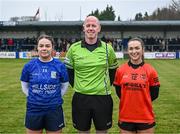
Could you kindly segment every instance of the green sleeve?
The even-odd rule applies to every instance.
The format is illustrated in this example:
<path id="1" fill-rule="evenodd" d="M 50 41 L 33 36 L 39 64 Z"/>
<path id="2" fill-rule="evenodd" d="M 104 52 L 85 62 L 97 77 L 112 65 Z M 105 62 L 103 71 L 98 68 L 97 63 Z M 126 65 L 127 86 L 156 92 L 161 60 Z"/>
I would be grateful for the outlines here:
<path id="1" fill-rule="evenodd" d="M 73 69 L 73 52 L 72 54 L 73 50 L 72 47 L 70 47 L 66 55 L 64 62 L 67 68 L 72 69 Z"/>
<path id="2" fill-rule="evenodd" d="M 114 50 L 111 45 L 108 45 L 108 57 L 109 69 L 114 69 L 118 67 L 118 63 Z"/>

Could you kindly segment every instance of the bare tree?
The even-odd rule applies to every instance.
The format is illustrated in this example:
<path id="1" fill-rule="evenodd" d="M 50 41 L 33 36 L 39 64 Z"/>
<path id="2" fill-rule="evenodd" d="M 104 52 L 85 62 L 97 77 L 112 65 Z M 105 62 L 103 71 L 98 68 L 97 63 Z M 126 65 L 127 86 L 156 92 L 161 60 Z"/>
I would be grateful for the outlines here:
<path id="1" fill-rule="evenodd" d="M 177 10 L 175 11 L 180 11 L 180 0 L 172 0 L 172 5 L 171 3 L 170 8 Z"/>

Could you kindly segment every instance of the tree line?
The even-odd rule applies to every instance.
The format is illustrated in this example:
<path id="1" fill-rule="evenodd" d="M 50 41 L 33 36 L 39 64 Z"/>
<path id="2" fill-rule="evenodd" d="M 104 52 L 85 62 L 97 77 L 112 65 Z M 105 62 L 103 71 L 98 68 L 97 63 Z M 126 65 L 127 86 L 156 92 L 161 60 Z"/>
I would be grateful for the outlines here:
<path id="1" fill-rule="evenodd" d="M 140 12 L 136 14 L 134 18 L 131 19 L 136 21 L 151 20 L 180 20 L 180 0 L 172 0 L 169 6 L 167 7 L 158 8 L 154 10 L 152 14 L 149 15 L 146 11 L 143 15 L 141 12 Z M 91 12 L 88 16 L 90 15 L 94 15 L 95 16 L 101 20 L 109 20 L 114 21 L 116 17 L 115 12 L 115 11 L 112 6 L 107 5 L 107 6 L 103 11 L 99 11 L 99 9 L 95 9 L 97 10 Z M 120 16 L 120 14 L 117 18 L 118 21 L 121 21 Z"/>

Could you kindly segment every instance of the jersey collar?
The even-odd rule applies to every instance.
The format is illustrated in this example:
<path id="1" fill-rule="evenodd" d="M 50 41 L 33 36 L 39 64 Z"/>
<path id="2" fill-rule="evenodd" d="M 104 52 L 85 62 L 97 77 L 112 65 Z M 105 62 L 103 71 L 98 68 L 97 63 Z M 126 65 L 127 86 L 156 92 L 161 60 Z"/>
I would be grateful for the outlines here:
<path id="1" fill-rule="evenodd" d="M 136 65 L 132 63 L 131 62 L 129 59 L 128 64 L 128 65 L 135 69 L 137 69 L 139 67 L 144 65 L 144 61 L 137 65 Z"/>
<path id="2" fill-rule="evenodd" d="M 51 57 L 52 58 L 48 61 L 44 61 L 41 59 L 39 58 L 41 57 L 38 57 L 39 61 L 43 62 L 44 63 L 50 62 L 54 59 Z"/>
<path id="3" fill-rule="evenodd" d="M 81 47 L 86 47 L 86 45 L 88 45 L 85 41 L 85 40 L 84 38 L 81 42 Z M 96 43 L 97 43 L 97 47 L 99 47 L 103 44 L 101 44 L 101 40 L 99 38 Z"/>

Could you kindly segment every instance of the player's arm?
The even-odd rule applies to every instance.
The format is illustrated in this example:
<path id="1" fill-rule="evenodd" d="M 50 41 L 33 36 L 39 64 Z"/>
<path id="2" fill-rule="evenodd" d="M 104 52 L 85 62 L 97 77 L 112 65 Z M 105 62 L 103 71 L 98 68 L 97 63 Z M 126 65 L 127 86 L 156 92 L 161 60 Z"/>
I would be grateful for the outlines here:
<path id="1" fill-rule="evenodd" d="M 67 92 L 69 83 L 69 78 L 67 69 L 64 63 L 63 65 L 62 63 L 61 68 L 61 72 L 60 70 L 61 76 L 64 76 L 62 77 L 61 77 L 60 81 L 61 81 L 60 85 L 61 85 L 60 89 L 61 87 L 61 96 L 62 96 Z"/>
<path id="2" fill-rule="evenodd" d="M 61 83 L 61 96 L 62 96 L 66 93 L 68 88 L 69 82 L 63 82 L 65 83 Z"/>
<path id="3" fill-rule="evenodd" d="M 116 91 L 116 94 L 120 100 L 121 97 L 121 86 L 115 85 L 114 86 Z"/>
<path id="4" fill-rule="evenodd" d="M 28 96 L 29 83 L 27 82 L 21 81 L 21 85 L 23 93 L 27 96 Z"/>
<path id="5" fill-rule="evenodd" d="M 109 74 L 110 82 L 111 86 L 113 83 L 116 71 L 116 68 L 111 68 L 113 69 L 109 69 Z"/>
<path id="6" fill-rule="evenodd" d="M 151 77 L 150 82 L 150 92 L 151 100 L 153 101 L 158 98 L 159 94 L 160 83 L 158 77 L 158 75 L 155 69 L 153 67 L 151 68 L 152 70 L 151 75 L 150 79 Z"/>
<path id="7" fill-rule="evenodd" d="M 156 86 L 150 86 L 150 90 L 151 100 L 153 101 L 158 98 L 159 94 L 159 87 L 161 86 L 158 85 Z"/>
<path id="8" fill-rule="evenodd" d="M 30 77 L 29 72 L 29 68 L 32 67 L 28 65 L 30 64 L 25 64 L 25 66 L 23 68 L 20 80 L 21 81 L 21 85 L 23 93 L 27 96 L 30 94 L 28 94 L 29 88 L 29 75 Z"/>
<path id="9" fill-rule="evenodd" d="M 116 91 L 116 94 L 120 100 L 121 97 L 121 82 L 120 82 L 122 77 L 121 73 L 122 69 L 118 68 L 117 67 L 115 74 L 113 85 L 114 86 Z"/>

